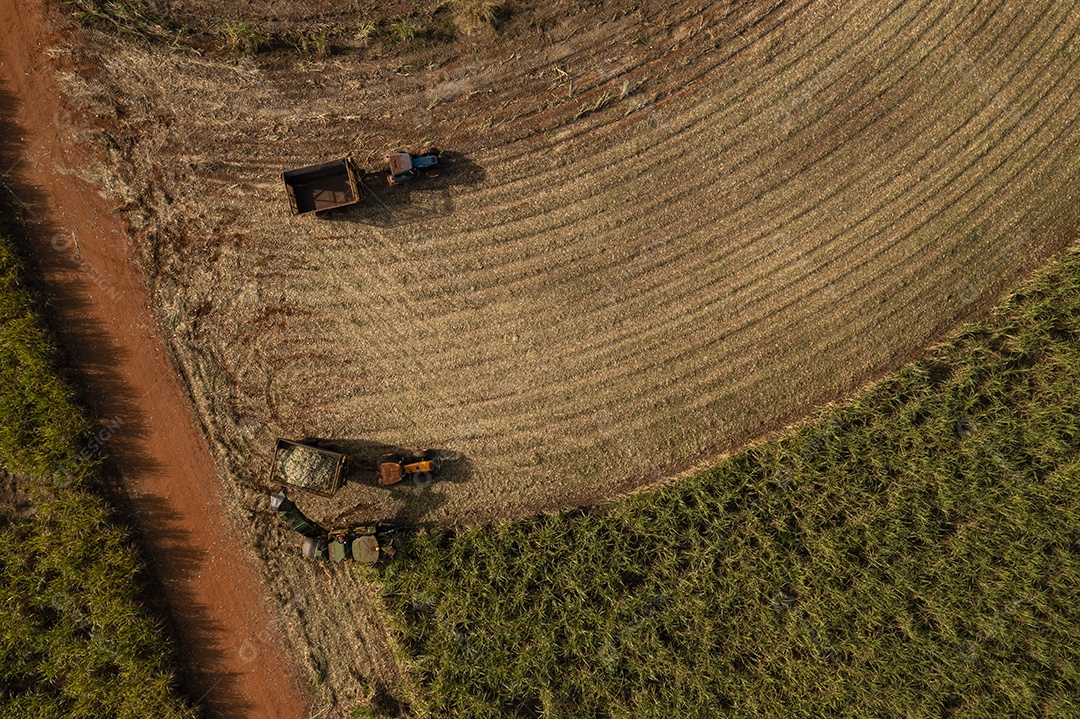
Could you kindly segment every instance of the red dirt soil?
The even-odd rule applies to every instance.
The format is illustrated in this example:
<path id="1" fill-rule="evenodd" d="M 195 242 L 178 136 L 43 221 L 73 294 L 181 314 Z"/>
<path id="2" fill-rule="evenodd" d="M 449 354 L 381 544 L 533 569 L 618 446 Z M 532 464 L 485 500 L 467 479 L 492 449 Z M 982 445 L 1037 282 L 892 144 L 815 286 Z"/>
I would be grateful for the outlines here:
<path id="1" fill-rule="evenodd" d="M 64 139 L 65 115 L 48 51 L 66 20 L 37 1 L 0 0 L 0 79 L 0 107 L 7 130 L 17 128 L 21 138 L 5 138 L 5 145 L 18 147 L 18 157 L 6 157 L 3 181 L 25 211 L 28 232 L 68 354 L 85 381 L 85 390 L 97 416 L 120 424 L 109 448 L 132 503 L 152 570 L 156 574 L 177 636 L 185 688 L 214 717 L 306 717 L 311 702 L 280 647 L 282 639 L 264 599 L 266 593 L 237 533 L 227 524 L 209 451 L 147 309 L 147 292 L 129 260 L 128 236 L 94 188 L 62 169 L 79 166 L 79 150 Z"/>

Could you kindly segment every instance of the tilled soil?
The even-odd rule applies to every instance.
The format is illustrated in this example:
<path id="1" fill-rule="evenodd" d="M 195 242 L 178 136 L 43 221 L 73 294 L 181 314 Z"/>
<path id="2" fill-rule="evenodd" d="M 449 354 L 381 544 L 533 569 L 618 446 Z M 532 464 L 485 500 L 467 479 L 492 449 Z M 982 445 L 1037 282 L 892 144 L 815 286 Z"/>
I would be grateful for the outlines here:
<path id="1" fill-rule="evenodd" d="M 199 413 L 232 477 L 251 487 L 265 470 L 275 435 L 320 437 L 341 444 L 445 449 L 464 456 L 443 481 L 425 489 L 386 491 L 358 481 L 320 511 L 363 502 L 375 514 L 437 524 L 485 521 L 615 497 L 761 437 L 897 366 L 999 297 L 1001 290 L 1071 240 L 1077 212 L 1077 14 L 1068 3 L 868 2 L 834 8 L 821 2 L 683 3 L 586 11 L 546 29 L 523 24 L 492 41 L 370 57 L 358 52 L 306 60 L 285 52 L 236 59 L 111 41 L 90 72 L 68 83 L 76 110 L 102 117 L 118 165 L 99 178 L 142 232 L 158 313 L 195 396 Z M 370 175 L 371 198 L 336 219 L 290 218 L 277 172 L 351 152 L 374 170 L 383 151 L 431 144 L 446 150 L 446 170 L 401 189 Z"/>

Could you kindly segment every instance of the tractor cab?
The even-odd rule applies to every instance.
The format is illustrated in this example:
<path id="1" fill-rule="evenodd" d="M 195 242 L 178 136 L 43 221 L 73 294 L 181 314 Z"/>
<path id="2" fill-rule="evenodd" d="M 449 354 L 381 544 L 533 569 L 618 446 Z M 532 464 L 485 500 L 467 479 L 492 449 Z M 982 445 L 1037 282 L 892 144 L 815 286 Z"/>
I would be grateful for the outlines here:
<path id="1" fill-rule="evenodd" d="M 384 162 L 388 168 L 388 184 L 393 185 L 413 180 L 417 175 L 439 165 L 439 150 L 430 150 L 418 155 L 413 155 L 403 152 L 394 153 L 384 156 Z"/>

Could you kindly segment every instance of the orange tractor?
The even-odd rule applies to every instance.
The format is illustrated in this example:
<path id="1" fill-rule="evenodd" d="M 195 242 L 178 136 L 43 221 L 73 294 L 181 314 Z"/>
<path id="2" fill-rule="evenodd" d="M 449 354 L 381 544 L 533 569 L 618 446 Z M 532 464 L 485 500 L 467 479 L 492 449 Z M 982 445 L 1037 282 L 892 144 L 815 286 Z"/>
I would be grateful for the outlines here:
<path id="1" fill-rule="evenodd" d="M 398 455 L 384 455 L 378 462 L 378 468 L 379 484 L 386 486 L 395 484 L 410 476 L 419 483 L 425 484 L 431 480 L 433 475 L 439 472 L 441 468 L 441 461 L 430 452 L 418 453 L 408 460 Z"/>

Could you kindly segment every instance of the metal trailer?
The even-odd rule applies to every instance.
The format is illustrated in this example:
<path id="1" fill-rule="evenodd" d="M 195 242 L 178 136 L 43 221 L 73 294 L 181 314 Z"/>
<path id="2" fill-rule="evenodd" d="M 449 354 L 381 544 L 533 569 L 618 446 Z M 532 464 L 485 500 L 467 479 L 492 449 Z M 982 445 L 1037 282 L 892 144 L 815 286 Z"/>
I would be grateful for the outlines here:
<path id="1" fill-rule="evenodd" d="M 327 215 L 333 210 L 359 203 L 366 197 L 367 192 L 362 183 L 363 172 L 358 169 L 351 155 L 333 161 L 283 172 L 282 177 L 288 196 L 292 213 L 297 216 L 313 212 L 318 216 Z"/>
<path id="2" fill-rule="evenodd" d="M 340 487 L 344 479 L 349 461 L 349 455 L 302 442 L 278 439 L 270 468 L 269 481 L 271 487 L 282 484 L 325 497 L 332 497 Z"/>

